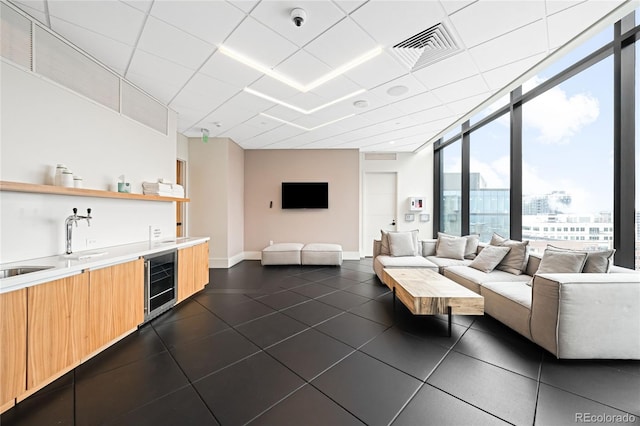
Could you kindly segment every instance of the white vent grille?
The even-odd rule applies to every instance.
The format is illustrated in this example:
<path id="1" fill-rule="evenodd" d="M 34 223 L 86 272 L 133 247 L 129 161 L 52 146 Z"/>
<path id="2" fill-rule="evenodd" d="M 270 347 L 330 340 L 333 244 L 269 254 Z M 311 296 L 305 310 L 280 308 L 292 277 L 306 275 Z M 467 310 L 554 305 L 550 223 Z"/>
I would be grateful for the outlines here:
<path id="1" fill-rule="evenodd" d="M 377 160 L 396 160 L 397 158 L 395 153 L 365 153 L 365 159 L 366 161 Z"/>
<path id="2" fill-rule="evenodd" d="M 123 81 L 122 94 L 122 113 L 127 116 L 156 130 L 166 135 L 168 130 L 168 112 L 167 108 L 131 85 Z"/>
<path id="3" fill-rule="evenodd" d="M 0 55 L 26 68 L 31 69 L 32 65 L 32 38 L 31 21 L 6 5 L 2 3 L 0 9 L 0 32 L 1 40 Z"/>
<path id="4" fill-rule="evenodd" d="M 40 74 L 89 98 L 114 110 L 119 112 L 119 77 L 108 71 L 99 64 L 42 28 L 36 26 L 35 37 L 35 55 L 37 59 L 35 63 L 35 71 Z"/>
<path id="5" fill-rule="evenodd" d="M 458 52 L 460 48 L 451 34 L 447 29 L 444 24 L 440 23 L 429 28 L 393 46 L 392 51 L 407 67 L 413 71 L 417 70 Z"/>

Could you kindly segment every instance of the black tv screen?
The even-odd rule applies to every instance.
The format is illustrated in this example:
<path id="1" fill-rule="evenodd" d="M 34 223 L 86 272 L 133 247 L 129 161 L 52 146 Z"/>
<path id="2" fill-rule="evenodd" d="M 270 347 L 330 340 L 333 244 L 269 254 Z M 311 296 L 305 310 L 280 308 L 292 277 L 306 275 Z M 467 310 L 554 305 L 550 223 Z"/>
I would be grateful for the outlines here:
<path id="1" fill-rule="evenodd" d="M 328 209 L 328 182 L 282 182 L 282 209 Z"/>

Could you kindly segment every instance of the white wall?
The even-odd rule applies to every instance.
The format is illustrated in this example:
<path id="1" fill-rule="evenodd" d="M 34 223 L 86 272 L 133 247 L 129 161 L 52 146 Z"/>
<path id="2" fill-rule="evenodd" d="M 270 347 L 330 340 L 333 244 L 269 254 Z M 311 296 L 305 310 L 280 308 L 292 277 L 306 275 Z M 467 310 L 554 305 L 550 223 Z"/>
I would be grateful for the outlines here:
<path id="1" fill-rule="evenodd" d="M 200 138 L 189 138 L 189 184 L 191 201 L 189 211 L 190 234 L 210 237 L 210 267 L 215 268 L 227 268 L 243 260 L 244 212 L 244 187 L 243 183 L 244 167 L 244 151 L 229 138 L 210 138 L 208 142 L 202 142 Z"/>
<path id="2" fill-rule="evenodd" d="M 113 190 L 118 176 L 124 174 L 132 184 L 133 192 L 141 193 L 141 182 L 147 180 L 155 181 L 159 177 L 175 180 L 176 138 L 176 115 L 170 111 L 168 136 L 160 133 L 35 74 L 0 60 L 1 82 L 0 88 L 2 121 L 0 144 L 0 180 L 44 184 L 51 184 L 56 163 L 64 163 L 75 173 L 84 177 L 84 188 Z M 175 236 L 175 203 L 0 192 L 0 263 L 58 254 L 64 251 L 64 220 L 74 206 L 84 213 L 87 207 L 92 207 L 94 219 L 88 230 L 85 223 L 80 224 L 74 237 L 74 251 L 86 249 L 86 237 L 96 241 L 91 249 L 144 240 L 148 238 L 148 225 L 159 225 L 166 237 Z"/>
<path id="3" fill-rule="evenodd" d="M 397 231 L 419 229 L 421 239 L 432 238 L 433 224 L 433 151 L 430 147 L 417 153 L 396 153 L 396 160 L 365 160 L 365 153 L 360 154 L 360 166 L 362 175 L 360 182 L 364 183 L 364 174 L 374 172 L 397 172 Z M 426 205 L 422 213 L 429 214 L 431 219 L 427 222 L 420 222 L 418 216 L 419 212 L 411 212 L 409 207 L 410 197 L 419 197 L 424 197 Z M 405 213 L 415 213 L 415 222 L 405 222 L 404 217 Z M 363 215 L 367 212 L 363 211 L 360 219 L 361 235 L 364 235 L 363 224 Z M 364 252 L 364 244 L 371 244 L 370 241 L 361 241 L 360 252 Z"/>

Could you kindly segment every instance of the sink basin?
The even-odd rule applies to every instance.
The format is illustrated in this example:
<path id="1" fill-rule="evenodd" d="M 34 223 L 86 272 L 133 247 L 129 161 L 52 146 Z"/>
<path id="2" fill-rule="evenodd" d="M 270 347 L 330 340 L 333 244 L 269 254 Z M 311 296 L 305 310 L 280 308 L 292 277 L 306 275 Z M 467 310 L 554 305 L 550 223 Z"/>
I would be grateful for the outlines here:
<path id="1" fill-rule="evenodd" d="M 0 279 L 7 278 L 15 276 L 44 270 L 53 268 L 53 266 L 26 266 L 22 267 L 16 267 L 4 269 L 0 270 Z"/>
<path id="2" fill-rule="evenodd" d="M 81 260 L 100 256 L 107 254 L 107 252 L 105 251 L 96 251 L 94 252 L 83 252 L 68 254 L 63 255 L 64 258 L 69 259 Z"/>

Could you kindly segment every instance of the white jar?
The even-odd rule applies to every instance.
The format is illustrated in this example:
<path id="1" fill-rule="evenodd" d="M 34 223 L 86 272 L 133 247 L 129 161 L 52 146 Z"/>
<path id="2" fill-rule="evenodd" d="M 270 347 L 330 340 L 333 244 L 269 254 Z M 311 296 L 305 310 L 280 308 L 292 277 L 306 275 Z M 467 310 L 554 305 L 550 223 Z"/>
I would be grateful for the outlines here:
<path id="1" fill-rule="evenodd" d="M 68 187 L 74 187 L 74 183 L 73 174 L 70 170 L 66 169 L 62 172 L 61 179 L 61 186 Z"/>
<path id="2" fill-rule="evenodd" d="M 76 188 L 83 188 L 83 178 L 80 176 L 74 175 L 73 178 L 73 186 Z"/>
<path id="3" fill-rule="evenodd" d="M 66 166 L 63 164 L 57 164 L 54 179 L 54 185 L 57 186 L 63 186 L 62 181 L 62 173 L 66 170 L 67 170 Z"/>

